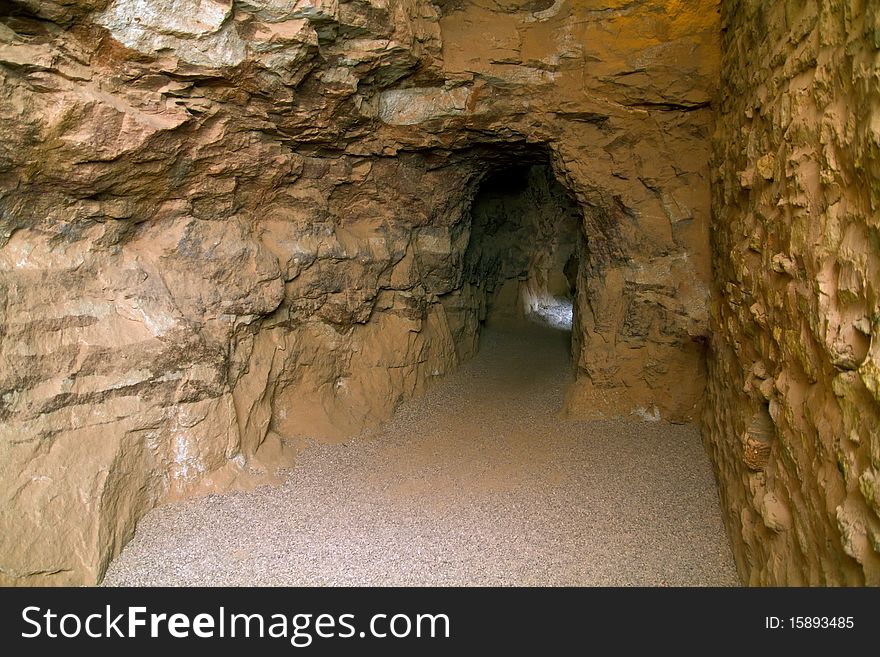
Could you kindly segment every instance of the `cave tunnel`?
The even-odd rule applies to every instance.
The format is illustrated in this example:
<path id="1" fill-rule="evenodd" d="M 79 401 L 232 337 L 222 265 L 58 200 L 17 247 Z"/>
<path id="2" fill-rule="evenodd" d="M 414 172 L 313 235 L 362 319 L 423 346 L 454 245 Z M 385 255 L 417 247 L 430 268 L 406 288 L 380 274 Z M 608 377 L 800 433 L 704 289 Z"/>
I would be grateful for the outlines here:
<path id="1" fill-rule="evenodd" d="M 771 585 L 880 585 L 880 268 L 876 2 L 480 0 L 0 0 L 0 585 L 10 585 Z"/>
<path id="2" fill-rule="evenodd" d="M 460 287 L 441 301 L 450 317 L 456 318 L 453 334 L 459 356 L 464 362 L 477 352 L 481 336 L 486 328 L 532 329 L 533 338 L 565 342 L 567 352 L 578 343 L 572 341 L 572 320 L 578 274 L 578 257 L 585 244 L 581 228 L 582 212 L 565 188 L 558 182 L 546 158 L 538 153 L 512 164 L 497 162 L 481 174 L 459 230 L 466 231 L 467 240 L 461 258 Z"/>
<path id="3" fill-rule="evenodd" d="M 470 209 L 471 231 L 464 264 L 464 279 L 470 285 L 484 288 L 487 299 L 484 321 L 507 317 L 525 318 L 565 331 L 571 331 L 573 302 L 576 297 L 578 254 L 581 248 L 581 211 L 558 182 L 548 164 L 530 164 L 490 172 L 482 181 Z"/>

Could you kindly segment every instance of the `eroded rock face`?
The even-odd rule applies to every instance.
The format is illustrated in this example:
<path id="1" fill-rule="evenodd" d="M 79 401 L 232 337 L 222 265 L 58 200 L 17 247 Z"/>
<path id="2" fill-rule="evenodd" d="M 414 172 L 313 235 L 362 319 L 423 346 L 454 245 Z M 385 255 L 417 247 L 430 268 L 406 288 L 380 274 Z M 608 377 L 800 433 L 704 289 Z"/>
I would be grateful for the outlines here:
<path id="1" fill-rule="evenodd" d="M 472 201 L 487 174 L 542 157 L 579 209 L 579 233 L 587 246 L 578 261 L 573 357 L 578 379 L 568 398 L 569 412 L 589 415 L 642 413 L 679 421 L 695 417 L 702 391 L 703 347 L 707 333 L 710 99 L 717 75 L 718 19 L 714 1 L 431 3 L 424 0 L 105 0 L 4 3 L 0 39 L 0 290 L 4 311 L 0 348 L 0 575 L 2 583 L 68 584 L 97 581 L 148 508 L 169 497 L 245 484 L 254 473 L 285 460 L 302 438 L 343 439 L 387 417 L 397 404 L 455 366 L 473 332 L 462 331 L 443 299 L 462 292 Z"/>
<path id="2" fill-rule="evenodd" d="M 724 3 L 723 65 L 719 115 L 714 139 L 713 238 L 717 301 L 713 304 L 708 403 L 704 414 L 741 575 L 750 584 L 880 584 L 880 397 L 879 393 L 880 239 L 877 208 L 880 203 L 880 122 L 877 47 L 880 5 L 825 1 L 816 3 Z"/>

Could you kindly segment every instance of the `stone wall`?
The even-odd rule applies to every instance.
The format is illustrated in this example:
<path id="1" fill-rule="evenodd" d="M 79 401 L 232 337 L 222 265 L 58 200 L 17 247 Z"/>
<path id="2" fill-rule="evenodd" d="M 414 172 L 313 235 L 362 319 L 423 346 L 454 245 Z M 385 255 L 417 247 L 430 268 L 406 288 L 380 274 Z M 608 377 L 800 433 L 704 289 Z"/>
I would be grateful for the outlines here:
<path id="1" fill-rule="evenodd" d="M 710 102 L 717 76 L 718 20 L 715 1 L 497 2 L 437 3 L 417 0 L 65 0 L 0 4 L 0 350 L 0 583 L 72 584 L 97 581 L 147 509 L 175 496 L 252 484 L 278 464 L 289 463 L 302 439 L 343 439 L 386 418 L 396 405 L 457 365 L 456 342 L 442 297 L 460 288 L 471 202 L 484 176 L 540 151 L 578 206 L 587 249 L 580 261 L 573 358 L 578 375 L 567 404 L 573 414 L 645 414 L 684 422 L 697 414 L 703 388 L 703 355 L 707 332 Z"/>
<path id="2" fill-rule="evenodd" d="M 712 341 L 705 435 L 717 468 L 729 528 L 742 578 L 750 584 L 839 585 L 880 584 L 880 340 L 880 231 L 880 105 L 880 5 L 871 2 L 726 0 L 723 4 L 722 77 L 713 150 L 713 259 L 717 300 L 712 304 Z"/>

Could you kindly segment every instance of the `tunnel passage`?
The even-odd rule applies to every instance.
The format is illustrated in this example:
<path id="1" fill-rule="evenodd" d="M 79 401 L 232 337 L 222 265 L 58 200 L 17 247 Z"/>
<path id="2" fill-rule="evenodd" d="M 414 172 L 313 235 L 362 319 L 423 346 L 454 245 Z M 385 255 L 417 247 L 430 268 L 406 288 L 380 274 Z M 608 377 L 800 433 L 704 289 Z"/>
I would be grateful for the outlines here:
<path id="1" fill-rule="evenodd" d="M 581 211 L 556 178 L 548 164 L 540 163 L 514 166 L 487 172 L 478 187 L 466 220 L 467 244 L 462 260 L 462 283 L 460 288 L 440 298 L 448 317 L 452 318 L 453 335 L 460 359 L 468 358 L 476 351 L 481 328 L 485 324 L 516 320 L 528 320 L 568 332 L 572 330 L 572 311 L 576 288 L 579 252 L 582 248 Z"/>
<path id="2" fill-rule="evenodd" d="M 145 513 L 161 502 L 205 490 L 227 490 L 257 462 L 278 466 L 282 439 L 325 435 L 343 440 L 457 369 L 485 319 L 505 307 L 504 279 L 528 289 L 529 270 L 510 279 L 471 277 L 471 211 L 486 169 L 520 160 L 526 148 L 546 147 L 558 179 L 578 201 L 587 251 L 579 259 L 572 333 L 575 385 L 565 410 L 581 417 L 632 416 L 688 422 L 702 415 L 741 575 L 749 583 L 839 584 L 880 583 L 880 467 L 877 430 L 880 414 L 877 203 L 876 3 L 718 1 L 597 3 L 384 1 L 300 3 L 237 1 L 18 0 L 0 2 L 0 297 L 3 303 L 0 349 L 0 583 L 79 584 L 97 581 Z"/>
<path id="3" fill-rule="evenodd" d="M 5 136 L 0 161 L 5 187 L 0 199 L 0 268 L 6 315 L 0 357 L 7 365 L 0 410 L 7 435 L 35 438 L 5 443 L 11 468 L 2 491 L 0 581 L 74 583 L 96 581 L 145 513 L 163 500 L 231 488 L 296 456 L 304 440 L 343 441 L 390 418 L 395 409 L 458 370 L 476 346 L 482 323 L 544 287 L 527 267 L 494 281 L 468 253 L 474 217 L 493 178 L 527 163 L 547 165 L 577 200 L 587 250 L 569 269 L 578 269 L 571 349 L 577 393 L 568 398 L 573 413 L 630 416 L 635 408 L 651 409 L 651 416 L 690 418 L 703 387 L 691 339 L 706 327 L 708 138 L 712 116 L 704 105 L 718 72 L 666 69 L 656 90 L 649 75 L 611 76 L 595 67 L 606 35 L 642 32 L 634 22 L 586 10 L 577 3 L 561 3 L 557 20 L 598 27 L 583 38 L 601 49 L 579 55 L 544 31 L 564 26 L 481 9 L 451 11 L 439 20 L 430 2 L 389 2 L 389 9 L 360 15 L 364 3 L 339 3 L 339 11 L 275 24 L 274 12 L 251 3 L 194 3 L 189 37 L 179 30 L 180 11 L 157 12 L 148 26 L 136 22 L 141 3 L 116 0 L 101 3 L 27 2 L 42 19 L 2 21 Z M 608 45 L 624 49 L 608 63 L 641 57 L 642 43 L 615 36 Z M 505 24 L 505 45 L 523 44 L 520 55 L 483 37 Z M 41 500 L 50 500 L 54 521 L 48 524 Z"/>

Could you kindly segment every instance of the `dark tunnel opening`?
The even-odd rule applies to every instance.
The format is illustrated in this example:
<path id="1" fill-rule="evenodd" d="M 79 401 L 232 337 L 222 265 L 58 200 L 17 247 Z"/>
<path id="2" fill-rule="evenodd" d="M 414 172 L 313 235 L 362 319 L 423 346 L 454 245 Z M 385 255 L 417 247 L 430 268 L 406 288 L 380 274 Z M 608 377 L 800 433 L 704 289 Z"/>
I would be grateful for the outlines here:
<path id="1" fill-rule="evenodd" d="M 475 352 L 481 329 L 487 325 L 532 323 L 564 333 L 564 339 L 570 343 L 576 295 L 578 263 L 585 245 L 581 229 L 581 211 L 566 189 L 558 182 L 549 163 L 530 161 L 496 169 L 487 173 L 479 183 L 467 217 L 469 234 L 462 266 L 462 300 L 473 316 L 468 323 L 474 342 L 471 353 Z"/>

